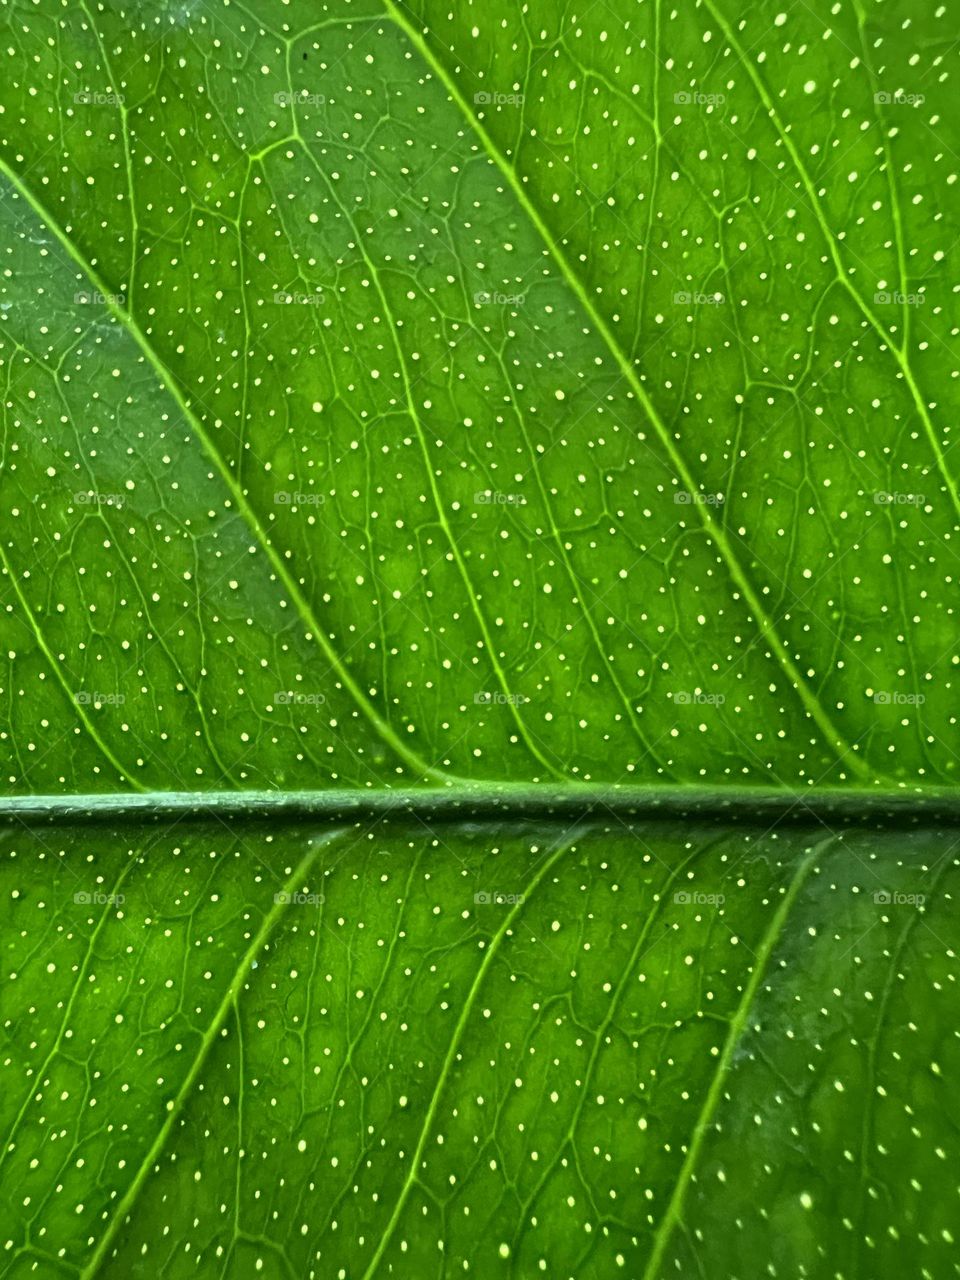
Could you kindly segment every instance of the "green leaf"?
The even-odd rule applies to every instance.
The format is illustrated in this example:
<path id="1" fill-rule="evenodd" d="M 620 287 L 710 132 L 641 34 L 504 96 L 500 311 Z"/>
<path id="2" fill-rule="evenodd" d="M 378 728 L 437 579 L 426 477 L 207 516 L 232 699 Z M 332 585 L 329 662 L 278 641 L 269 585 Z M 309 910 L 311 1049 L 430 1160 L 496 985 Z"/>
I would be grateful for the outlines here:
<path id="1" fill-rule="evenodd" d="M 10 74 L 2 84 L 4 464 L 4 592 L 14 615 L 7 715 L 11 787 L 23 791 L 347 786 L 456 778 L 796 782 L 952 781 L 956 766 L 954 564 L 958 503 L 948 452 L 958 405 L 948 346 L 957 317 L 941 259 L 952 250 L 951 128 L 940 10 L 911 16 L 908 40 L 888 9 L 849 5 L 829 29 L 808 9 L 779 24 L 771 4 L 732 19 L 710 2 L 683 17 L 646 5 L 577 24 L 551 10 L 540 34 L 460 10 L 357 9 L 343 0 L 308 28 L 278 5 L 140 11 L 22 6 Z M 875 302 L 888 292 L 923 304 Z"/>
<path id="2" fill-rule="evenodd" d="M 7 663 L 0 687 L 4 933 L 0 1276 L 274 1277 L 501 1276 L 859 1280 L 957 1276 L 951 997 L 955 976 L 956 679 L 957 376 L 955 35 L 946 6 L 851 0 L 824 11 L 768 4 L 525 6 L 338 0 L 310 12 L 281 0 L 150 5 L 9 0 L 5 74 L 0 82 L 0 589 Z"/>
<path id="3" fill-rule="evenodd" d="M 957 860 L 945 833 L 830 837 L 723 835 L 708 827 L 588 827 L 558 838 L 514 830 L 377 826 L 369 830 L 229 835 L 220 824 L 174 835 L 84 828 L 5 838 L 6 875 L 19 894 L 4 904 L 8 983 L 3 1097 L 3 1212 L 11 1277 L 35 1274 L 300 1277 L 446 1274 L 586 1276 L 756 1275 L 759 1256 L 780 1275 L 950 1275 L 955 1264 L 953 1201 L 943 1189 L 955 1156 L 957 1039 L 950 1031 L 957 942 Z"/>

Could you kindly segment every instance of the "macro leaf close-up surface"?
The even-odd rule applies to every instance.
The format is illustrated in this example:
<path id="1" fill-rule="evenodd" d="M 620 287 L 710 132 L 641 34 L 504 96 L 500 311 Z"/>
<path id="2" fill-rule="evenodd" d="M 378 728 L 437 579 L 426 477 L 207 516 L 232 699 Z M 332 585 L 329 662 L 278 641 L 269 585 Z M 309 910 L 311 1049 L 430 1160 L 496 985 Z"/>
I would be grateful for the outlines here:
<path id="1" fill-rule="evenodd" d="M 956 11 L 928 0 L 839 0 L 835 5 L 594 0 L 583 8 L 393 0 L 4 0 L 0 121 L 0 720 L 3 991 L 0 1021 L 0 1276 L 249 1277 L 505 1276 L 853 1280 L 958 1276 L 956 945 L 958 481 Z"/>
<path id="2" fill-rule="evenodd" d="M 960 1066 L 954 1029 L 957 869 L 946 834 L 822 837 L 721 835 L 708 828 L 594 826 L 562 835 L 391 827 L 325 835 L 228 835 L 220 825 L 181 836 L 68 829 L 5 841 L 6 874 L 20 895 L 4 909 L 10 947 L 12 1052 L 36 1069 L 25 1081 L 5 1067 L 3 1213 L 16 1245 L 8 1275 L 301 1277 L 407 1275 L 691 1276 L 952 1274 L 957 1110 L 951 1082 Z M 42 895 L 34 862 L 57 881 Z"/>

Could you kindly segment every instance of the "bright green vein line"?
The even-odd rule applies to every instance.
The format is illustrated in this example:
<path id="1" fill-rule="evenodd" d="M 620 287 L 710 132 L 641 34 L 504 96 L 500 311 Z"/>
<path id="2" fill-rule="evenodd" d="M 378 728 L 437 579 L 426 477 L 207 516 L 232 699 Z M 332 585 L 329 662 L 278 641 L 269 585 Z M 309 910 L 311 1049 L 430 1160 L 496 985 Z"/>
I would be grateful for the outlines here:
<path id="1" fill-rule="evenodd" d="M 755 957 L 751 973 L 729 1027 L 726 1039 L 713 1076 L 696 1121 L 686 1154 L 666 1209 L 657 1227 L 650 1255 L 641 1280 L 659 1280 L 663 1256 L 676 1225 L 681 1219 L 685 1195 L 695 1172 L 700 1154 L 720 1102 L 734 1055 L 740 1043 L 758 992 L 765 976 L 771 955 L 780 937 L 792 907 L 817 859 L 836 837 L 831 836 L 813 846 L 801 863 L 787 891 L 774 914 Z"/>
<path id="2" fill-rule="evenodd" d="M 48 1080 L 48 1071 L 58 1053 L 62 1051 L 64 1039 L 69 1033 L 77 1001 L 87 979 L 97 944 L 102 933 L 113 919 L 115 913 L 111 907 L 104 906 L 89 936 L 82 961 L 74 968 L 75 976 L 68 998 L 65 1003 L 56 1034 L 52 1041 L 42 1064 L 32 1078 L 44 1089 Z M 21 1125 L 36 1096 L 37 1084 L 31 1082 L 0 1150 L 0 1169 L 5 1164 L 8 1155 L 14 1151 Z M 140 853 L 139 849 L 136 855 L 130 857 L 111 889 L 112 894 L 119 893 L 127 878 L 138 864 Z"/>
<path id="3" fill-rule="evenodd" d="M 509 698 L 511 690 L 465 561 L 450 525 L 438 486 L 422 420 L 417 408 L 406 358 L 397 334 L 397 322 L 381 278 L 381 272 L 365 247 L 365 235 L 354 225 L 350 211 L 339 202 L 336 190 L 316 160 L 306 140 L 298 134 L 304 150 L 319 177 L 353 228 L 357 245 L 372 279 L 373 285 L 382 306 L 402 379 L 406 409 L 417 439 L 435 511 L 466 591 L 469 605 L 481 634 L 487 655 L 502 690 L 508 697 L 507 706 L 528 748 L 541 765 L 555 777 L 563 777 L 562 773 L 540 749 L 519 712 L 516 702 Z"/>
<path id="4" fill-rule="evenodd" d="M 133 787 L 142 791 L 143 785 L 128 772 L 99 733 L 96 725 L 85 707 L 76 701 L 77 690 L 70 690 L 63 667 L 48 644 L 43 629 L 22 589 L 14 567 L 10 562 L 1 544 L 0 547 L 0 561 L 5 569 L 26 621 L 32 632 L 57 682 L 63 689 L 91 738 L 102 754 L 117 771 L 119 777 L 128 780 Z"/>
<path id="5" fill-rule="evenodd" d="M 557 239 L 553 235 L 513 168 L 469 105 L 457 83 L 395 0 L 383 0 L 386 12 L 403 31 L 455 103 L 502 174 L 597 331 L 608 348 L 658 436 L 682 483 L 693 494 L 700 489 L 636 372 L 634 364 L 594 302 Z M 774 626 L 724 530 L 704 502 L 695 505 L 707 533 L 716 546 L 764 638 L 795 689 L 806 710 L 828 742 L 838 753 L 853 773 L 864 779 L 869 775 L 866 767 L 847 743 L 810 687 Z"/>
<path id="6" fill-rule="evenodd" d="M 94 1280 L 114 1245 L 116 1238 L 144 1187 L 198 1081 L 200 1074 L 248 975 L 252 964 L 269 940 L 285 908 L 285 902 L 276 902 L 262 920 L 201 1039 L 199 1048 L 167 1112 L 166 1118 L 109 1221 L 89 1262 L 80 1274 L 80 1280 Z M 324 840 L 316 842 L 284 884 L 283 892 L 288 895 L 301 889 L 322 847 L 341 834 L 335 831 Z"/>
<path id="7" fill-rule="evenodd" d="M 939 471 L 958 517 L 960 517 L 960 491 L 947 466 L 946 458 L 928 409 L 915 378 L 906 350 L 899 347 L 868 305 L 846 269 L 838 247 L 838 241 L 827 220 L 815 185 L 792 136 L 783 123 L 775 102 L 754 63 L 737 40 L 729 23 L 711 0 L 704 0 L 705 7 L 719 25 L 731 49 L 738 57 L 754 87 L 788 155 L 806 192 L 812 212 L 820 228 L 838 279 L 866 320 L 892 355 L 909 390 Z M 895 228 L 900 214 L 894 200 Z M 887 169 L 893 172 L 888 158 Z"/>
<path id="8" fill-rule="evenodd" d="M 202 421 L 191 408 L 177 382 L 132 314 L 114 300 L 114 290 L 91 263 L 86 260 L 70 236 L 16 171 L 0 155 L 0 171 L 43 223 L 50 229 L 73 262 L 106 300 L 105 305 L 132 337 L 183 415 L 220 477 L 248 528 L 266 555 L 277 579 L 293 602 L 311 638 L 317 642 L 338 677 L 382 739 L 419 776 L 442 782 L 447 775 L 429 765 L 403 741 L 393 728 L 377 711 L 332 646 L 309 601 L 281 555 L 274 546 L 244 492 L 213 442 Z"/>
<path id="9" fill-rule="evenodd" d="M 459 1015 L 424 1118 L 416 1148 L 411 1158 L 406 1178 L 398 1196 L 392 1213 L 362 1280 L 373 1280 L 385 1252 L 394 1234 L 413 1187 L 419 1180 L 423 1156 L 436 1116 L 441 1096 L 451 1074 L 473 1007 L 489 970 L 504 939 L 523 910 L 525 900 L 529 900 L 554 865 L 569 851 L 573 844 L 573 840 L 560 844 L 529 881 L 520 900 L 513 906 L 484 952 L 482 960 L 461 1006 Z"/>

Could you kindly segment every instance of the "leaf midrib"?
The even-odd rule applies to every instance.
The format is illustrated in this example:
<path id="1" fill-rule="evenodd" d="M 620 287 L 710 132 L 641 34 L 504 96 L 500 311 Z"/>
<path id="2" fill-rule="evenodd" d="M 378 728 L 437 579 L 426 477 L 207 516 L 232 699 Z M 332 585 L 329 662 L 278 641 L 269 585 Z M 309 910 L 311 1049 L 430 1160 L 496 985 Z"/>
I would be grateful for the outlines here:
<path id="1" fill-rule="evenodd" d="M 81 795 L 24 795 L 0 797 L 0 824 L 24 826 L 143 823 L 225 820 L 295 824 L 408 818 L 426 822 L 568 822 L 590 817 L 646 820 L 686 818 L 730 824 L 835 822 L 846 826 L 915 828 L 922 825 L 960 825 L 960 787 L 932 787 L 904 783 L 900 788 L 743 786 L 613 784 L 574 782 L 557 784 L 491 781 L 432 787 L 302 790 L 104 792 Z"/>

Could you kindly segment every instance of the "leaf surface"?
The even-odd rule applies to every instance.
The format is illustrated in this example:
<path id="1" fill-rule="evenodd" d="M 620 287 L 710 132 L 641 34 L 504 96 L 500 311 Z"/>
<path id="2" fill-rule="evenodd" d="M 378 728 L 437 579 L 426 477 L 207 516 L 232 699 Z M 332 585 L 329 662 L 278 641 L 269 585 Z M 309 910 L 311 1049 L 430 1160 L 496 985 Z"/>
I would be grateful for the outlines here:
<path id="1" fill-rule="evenodd" d="M 830 28 L 808 10 L 780 22 L 771 4 L 734 19 L 711 2 L 682 17 L 651 4 L 576 25 L 557 9 L 540 32 L 474 15 L 339 3 L 312 25 L 281 7 L 172 8 L 166 12 L 24 6 L 0 99 L 7 253 L 3 294 L 5 594 L 15 617 L 8 681 L 12 787 L 22 791 L 359 786 L 442 778 L 797 782 L 951 781 L 955 767 L 953 551 L 958 507 L 949 449 L 956 404 L 952 338 L 957 315 L 942 263 L 953 243 L 949 134 L 941 12 L 923 11 L 900 42 L 892 10 L 851 3 Z"/>
<path id="2" fill-rule="evenodd" d="M 3 1071 L 5 1275 L 300 1277 L 445 1274 L 590 1276 L 751 1275 L 759 1255 L 784 1275 L 953 1274 L 952 1211 L 938 1189 L 955 1157 L 957 1046 L 949 1027 L 957 941 L 955 841 L 942 832 L 902 835 L 718 834 L 714 827 L 591 827 L 546 837 L 517 828 L 445 829 L 439 834 L 397 824 L 327 833 L 229 834 L 218 824 L 181 837 L 131 830 L 65 830 L 5 838 L 6 922 L 8 1052 Z"/>
<path id="3" fill-rule="evenodd" d="M 824 11 L 759 4 L 517 6 L 411 0 L 104 3 L 9 0 L 0 105 L 0 589 L 6 654 L 0 684 L 3 1007 L 0 1061 L 0 1275 L 375 1280 L 378 1276 L 867 1280 L 957 1277 L 955 975 L 957 391 L 955 38 L 947 6 L 850 0 Z"/>

